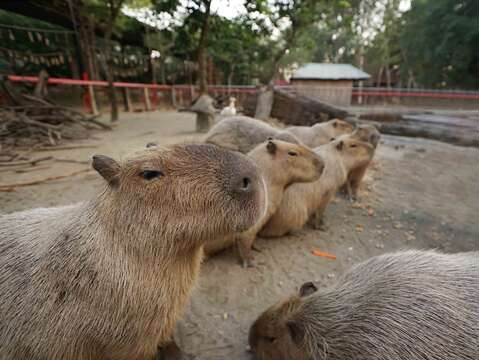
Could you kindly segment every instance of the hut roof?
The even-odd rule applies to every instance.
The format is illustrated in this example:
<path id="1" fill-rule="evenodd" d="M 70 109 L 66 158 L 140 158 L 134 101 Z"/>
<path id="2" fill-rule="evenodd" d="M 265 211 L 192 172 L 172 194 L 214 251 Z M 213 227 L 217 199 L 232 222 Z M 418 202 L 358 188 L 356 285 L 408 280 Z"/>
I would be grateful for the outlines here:
<path id="1" fill-rule="evenodd" d="M 363 71 L 349 64 L 316 63 L 307 63 L 294 72 L 290 80 L 364 80 L 370 78 L 370 75 Z"/>

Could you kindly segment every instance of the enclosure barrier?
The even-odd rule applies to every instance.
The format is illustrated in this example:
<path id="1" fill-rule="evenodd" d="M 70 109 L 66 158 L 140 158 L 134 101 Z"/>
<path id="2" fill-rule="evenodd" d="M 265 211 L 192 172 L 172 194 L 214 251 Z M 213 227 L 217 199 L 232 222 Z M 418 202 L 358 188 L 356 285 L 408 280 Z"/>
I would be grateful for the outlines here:
<path id="1" fill-rule="evenodd" d="M 426 104 L 423 99 L 430 99 L 427 101 L 440 100 L 462 101 L 468 104 L 475 100 L 479 100 L 479 91 L 464 91 L 419 89 L 354 87 L 351 93 L 352 105 L 395 105 L 394 99 L 417 99 Z M 199 94 L 198 87 L 191 85 L 171 85 L 144 83 L 114 82 L 113 87 L 124 89 L 125 101 L 125 107 L 128 112 L 132 110 L 130 90 L 139 90 L 144 109 L 148 111 L 156 109 L 158 102 L 158 93 L 165 95 L 170 94 L 169 100 L 174 107 L 188 106 Z M 83 98 L 83 105 L 94 114 L 98 114 L 97 97 L 95 88 L 108 88 L 108 81 L 64 78 L 48 78 L 48 84 L 56 85 L 81 86 L 86 88 Z M 208 90 L 212 96 L 237 96 L 240 103 L 249 94 L 253 94 L 258 91 L 258 87 L 245 85 L 209 85 Z M 37 76 L 27 76 L 9 75 L 9 80 L 13 82 L 26 82 L 35 83 L 39 81 Z M 341 88 L 319 88 L 315 90 L 341 92 Z M 296 87 L 285 85 L 277 88 L 294 91 Z M 422 105 L 415 103 L 411 105 Z M 351 88 L 345 90 L 351 91 Z"/>

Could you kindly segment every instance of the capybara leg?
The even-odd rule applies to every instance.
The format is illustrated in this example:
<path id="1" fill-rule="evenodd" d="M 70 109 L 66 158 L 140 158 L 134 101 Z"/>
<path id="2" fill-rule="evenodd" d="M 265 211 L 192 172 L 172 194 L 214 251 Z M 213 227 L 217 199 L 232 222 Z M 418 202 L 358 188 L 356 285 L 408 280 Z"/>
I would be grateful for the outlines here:
<path id="1" fill-rule="evenodd" d="M 356 199 L 353 193 L 352 186 L 351 187 L 351 183 L 349 180 L 346 182 L 346 186 L 348 198 L 351 203 L 353 203 Z"/>
<path id="2" fill-rule="evenodd" d="M 155 358 L 155 360 L 186 360 L 187 358 L 185 354 L 183 353 L 174 340 L 171 340 L 171 341 L 165 344 L 158 349 L 158 352 Z"/>
<path id="3" fill-rule="evenodd" d="M 237 246 L 240 259 L 242 267 L 246 268 L 247 267 L 254 267 L 254 258 L 252 252 L 253 243 L 255 238 L 255 236 L 242 236 L 237 238 Z"/>

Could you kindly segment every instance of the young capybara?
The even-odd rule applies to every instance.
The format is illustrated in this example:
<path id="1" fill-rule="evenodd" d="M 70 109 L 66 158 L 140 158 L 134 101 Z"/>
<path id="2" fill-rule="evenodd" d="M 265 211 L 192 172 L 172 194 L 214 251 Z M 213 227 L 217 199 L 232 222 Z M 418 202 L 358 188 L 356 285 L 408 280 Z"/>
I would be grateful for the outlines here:
<path id="1" fill-rule="evenodd" d="M 344 186 L 343 190 L 348 196 L 350 201 L 355 201 L 358 197 L 358 193 L 360 185 L 365 175 L 367 169 L 371 161 L 363 166 L 357 168 L 350 171 L 347 176 L 347 180 Z M 361 141 L 368 142 L 376 149 L 380 139 L 380 133 L 374 125 L 364 124 L 359 124 L 354 130 L 351 134 L 350 137 Z M 342 136 L 348 136 L 347 134 Z"/>
<path id="2" fill-rule="evenodd" d="M 0 359 L 152 359 L 158 347 L 168 341 L 175 323 L 183 310 L 190 291 L 197 278 L 205 242 L 212 238 L 246 230 L 255 224 L 265 209 L 265 190 L 256 165 L 246 156 L 206 144 L 184 144 L 164 148 L 152 147 L 137 153 L 120 163 L 106 156 L 93 156 L 93 167 L 106 181 L 105 189 L 90 201 L 68 206 L 37 209 L 0 216 Z"/>
<path id="3" fill-rule="evenodd" d="M 258 234 L 262 237 L 275 237 L 282 236 L 292 231 L 301 229 L 313 214 L 317 214 L 318 220 L 322 220 L 322 216 L 328 204 L 334 197 L 339 188 L 344 184 L 350 171 L 369 162 L 373 155 L 374 151 L 373 147 L 368 143 L 346 137 L 315 148 L 315 152 L 323 159 L 325 166 L 322 176 L 315 182 L 300 184 L 293 184 L 286 189 L 280 205 Z"/>
<path id="4" fill-rule="evenodd" d="M 217 145 L 218 146 L 246 154 L 252 150 L 258 145 L 264 142 L 269 138 L 276 139 L 291 143 L 299 144 L 301 143 L 294 135 L 287 131 L 281 130 L 273 127 L 260 120 L 245 116 L 235 116 L 224 118 L 212 127 L 206 135 L 205 142 Z"/>
<path id="5" fill-rule="evenodd" d="M 336 285 L 315 291 L 318 287 L 315 283 L 304 283 L 300 294 L 270 308 L 259 317 L 250 329 L 249 342 L 257 360 L 447 360 L 470 360 L 478 358 L 479 342 L 479 252 L 446 254 L 430 251 L 409 250 L 374 257 L 356 266 L 339 278 Z"/>
<path id="6" fill-rule="evenodd" d="M 240 257 L 243 266 L 253 266 L 253 258 L 251 250 L 257 233 L 268 220 L 275 212 L 281 203 L 282 197 L 285 189 L 293 183 L 316 181 L 321 175 L 324 167 L 324 163 L 320 156 L 308 148 L 301 145 L 293 144 L 278 140 L 271 139 L 266 142 L 259 145 L 248 154 L 258 167 L 265 182 L 267 203 L 265 213 L 253 227 L 246 231 L 230 236 L 218 238 L 205 244 L 205 254 L 210 255 L 231 246 L 236 243 Z"/>
<path id="7" fill-rule="evenodd" d="M 325 122 L 315 124 L 311 127 L 307 126 L 294 126 L 286 128 L 286 130 L 293 134 L 304 144 L 313 148 L 326 144 L 332 140 L 332 139 L 345 134 L 350 134 L 353 130 L 353 125 L 345 121 L 337 119 L 333 119 Z"/>

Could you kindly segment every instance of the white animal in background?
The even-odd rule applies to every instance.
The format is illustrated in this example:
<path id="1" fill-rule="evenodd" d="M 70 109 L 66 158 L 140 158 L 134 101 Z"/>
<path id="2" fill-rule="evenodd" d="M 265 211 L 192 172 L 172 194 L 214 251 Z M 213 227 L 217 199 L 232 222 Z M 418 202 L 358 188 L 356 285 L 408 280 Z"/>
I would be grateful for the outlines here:
<path id="1" fill-rule="evenodd" d="M 232 97 L 230 97 L 230 101 L 229 106 L 226 107 L 221 110 L 220 115 L 227 116 L 232 116 L 236 115 L 237 112 L 236 111 L 235 104 L 236 98 Z"/>

